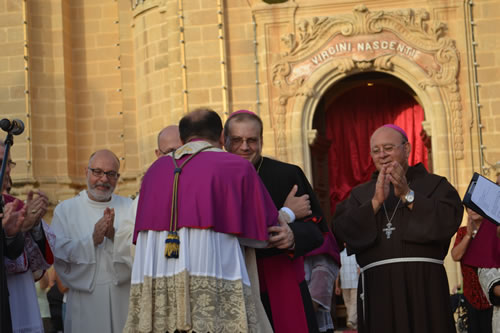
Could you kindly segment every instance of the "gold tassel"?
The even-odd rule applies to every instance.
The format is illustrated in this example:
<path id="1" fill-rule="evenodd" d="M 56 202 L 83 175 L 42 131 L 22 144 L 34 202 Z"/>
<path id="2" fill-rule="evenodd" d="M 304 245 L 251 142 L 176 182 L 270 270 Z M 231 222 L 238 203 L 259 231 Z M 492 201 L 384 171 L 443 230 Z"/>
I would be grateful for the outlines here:
<path id="1" fill-rule="evenodd" d="M 165 257 L 168 258 L 178 258 L 179 256 L 180 241 L 179 236 L 177 232 L 169 232 L 166 240 L 165 241 Z"/>

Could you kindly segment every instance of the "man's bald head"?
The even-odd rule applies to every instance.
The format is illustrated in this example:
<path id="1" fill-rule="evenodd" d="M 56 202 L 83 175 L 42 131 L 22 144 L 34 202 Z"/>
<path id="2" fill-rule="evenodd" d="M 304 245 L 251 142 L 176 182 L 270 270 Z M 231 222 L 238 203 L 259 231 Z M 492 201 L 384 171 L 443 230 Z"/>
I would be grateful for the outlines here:
<path id="1" fill-rule="evenodd" d="M 180 139 L 179 128 L 177 125 L 172 125 L 166 127 L 159 132 L 157 141 L 158 145 L 157 149 L 155 149 L 155 153 L 158 158 L 169 153 L 183 145 Z"/>
<path id="2" fill-rule="evenodd" d="M 102 159 L 112 161 L 115 163 L 117 173 L 120 167 L 120 162 L 118 157 L 111 151 L 106 149 L 102 149 L 95 152 L 90 155 L 89 160 L 89 167 L 92 165 L 94 160 L 100 160 Z"/>
<path id="3" fill-rule="evenodd" d="M 411 149 L 411 147 L 405 136 L 400 130 L 387 126 L 381 126 L 372 135 L 370 140 L 371 156 L 376 167 L 380 171 L 384 165 L 386 165 L 396 160 L 405 170 L 408 168 L 408 160 Z"/>

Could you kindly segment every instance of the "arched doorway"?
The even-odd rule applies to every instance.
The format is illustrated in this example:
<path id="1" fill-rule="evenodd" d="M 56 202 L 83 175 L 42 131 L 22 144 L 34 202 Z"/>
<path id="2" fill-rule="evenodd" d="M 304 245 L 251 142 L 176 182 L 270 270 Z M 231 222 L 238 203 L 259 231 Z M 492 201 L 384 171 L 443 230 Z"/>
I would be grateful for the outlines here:
<path id="1" fill-rule="evenodd" d="M 421 124 L 425 119 L 424 111 L 414 91 L 402 81 L 393 76 L 377 72 L 370 72 L 350 76 L 339 81 L 327 90 L 320 100 L 316 109 L 313 120 L 313 127 L 317 132 L 317 137 L 311 148 L 311 157 L 314 185 L 327 216 L 333 213 L 337 203 L 346 199 L 353 187 L 369 180 L 375 168 L 370 156 L 369 138 L 375 129 L 386 123 L 394 123 L 401 127 L 407 132 L 412 148 L 412 152 L 410 156 L 410 166 L 422 162 L 428 168 L 432 169 L 430 138 L 426 134 Z"/>

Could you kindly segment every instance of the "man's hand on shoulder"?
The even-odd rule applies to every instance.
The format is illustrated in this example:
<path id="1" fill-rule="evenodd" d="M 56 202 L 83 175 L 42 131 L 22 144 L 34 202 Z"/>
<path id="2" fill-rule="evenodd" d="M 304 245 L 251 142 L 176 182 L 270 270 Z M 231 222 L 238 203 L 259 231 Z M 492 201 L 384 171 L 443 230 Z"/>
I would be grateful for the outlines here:
<path id="1" fill-rule="evenodd" d="M 270 235 L 268 248 L 276 248 L 285 250 L 294 248 L 295 242 L 294 235 L 291 229 L 286 221 L 280 216 L 278 217 L 279 225 L 277 226 L 273 226 L 268 228 L 268 232 Z"/>
<path id="2" fill-rule="evenodd" d="M 295 196 L 298 189 L 298 185 L 294 185 L 292 188 L 285 201 L 284 206 L 292 210 L 295 215 L 296 219 L 301 219 L 306 217 L 312 214 L 311 206 L 310 204 L 309 195 L 305 194 L 299 197 Z"/>

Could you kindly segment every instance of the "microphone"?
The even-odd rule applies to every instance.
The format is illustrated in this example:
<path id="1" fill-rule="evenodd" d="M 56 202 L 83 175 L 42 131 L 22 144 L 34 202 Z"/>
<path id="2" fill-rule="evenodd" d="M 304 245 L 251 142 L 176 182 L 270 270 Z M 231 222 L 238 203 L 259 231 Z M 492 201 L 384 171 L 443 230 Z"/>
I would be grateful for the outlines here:
<path id="1" fill-rule="evenodd" d="M 25 126 L 24 128 L 24 124 L 21 120 L 17 119 L 14 119 L 11 121 L 5 118 L 1 120 L 0 121 L 0 128 L 5 131 L 12 134 L 13 135 L 19 135 L 23 133 Z"/>

